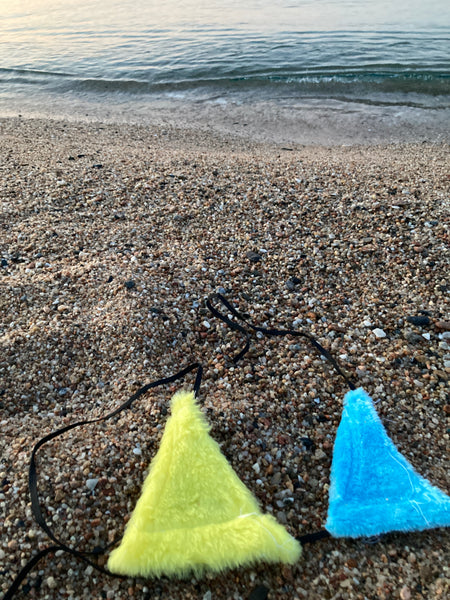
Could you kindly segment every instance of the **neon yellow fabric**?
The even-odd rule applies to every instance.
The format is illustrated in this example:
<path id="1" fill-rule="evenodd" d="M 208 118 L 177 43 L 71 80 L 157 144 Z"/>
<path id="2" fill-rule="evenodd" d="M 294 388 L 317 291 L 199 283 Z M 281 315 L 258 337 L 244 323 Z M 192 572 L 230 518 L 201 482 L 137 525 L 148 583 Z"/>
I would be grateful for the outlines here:
<path id="1" fill-rule="evenodd" d="M 196 403 L 194 393 L 180 392 L 172 398 L 172 415 L 168 420 L 158 453 L 153 460 L 140 497 L 128 523 L 120 546 L 111 552 L 107 566 L 111 572 L 131 576 L 156 576 L 165 575 L 181 577 L 194 573 L 198 575 L 206 570 L 215 572 L 251 563 L 257 561 L 295 563 L 301 554 L 301 545 L 271 516 L 262 514 L 256 500 L 240 480 L 220 451 L 218 444 L 210 437 L 208 424 Z"/>

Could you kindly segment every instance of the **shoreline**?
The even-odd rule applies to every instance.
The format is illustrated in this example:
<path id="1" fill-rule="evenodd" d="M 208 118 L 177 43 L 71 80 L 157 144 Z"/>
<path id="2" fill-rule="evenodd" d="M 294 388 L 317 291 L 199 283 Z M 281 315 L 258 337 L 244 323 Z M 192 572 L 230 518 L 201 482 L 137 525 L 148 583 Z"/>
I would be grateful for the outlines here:
<path id="1" fill-rule="evenodd" d="M 29 99 L 13 96 L 0 98 L 0 117 L 13 118 L 20 115 L 25 118 L 64 120 L 74 123 L 100 123 L 154 127 L 167 127 L 201 132 L 214 136 L 233 137 L 259 143 L 301 146 L 374 145 L 431 142 L 450 143 L 450 108 L 425 108 L 394 103 L 392 105 L 329 99 L 301 99 L 291 98 L 227 101 L 197 98 L 132 98 L 119 94 L 107 96 L 46 95 L 34 93 Z"/>
<path id="2" fill-rule="evenodd" d="M 5 592 L 13 574 L 50 541 L 33 520 L 26 491 L 30 450 L 44 434 L 78 420 L 107 414 L 147 382 L 169 375 L 196 359 L 205 367 L 200 399 L 213 436 L 243 483 L 255 494 L 263 511 L 272 514 L 294 537 L 321 529 L 326 519 L 333 444 L 342 412 L 345 383 L 306 344 L 253 337 L 251 352 L 236 367 L 230 359 L 243 346 L 242 336 L 221 325 L 205 308 L 204 298 L 220 290 L 258 325 L 301 329 L 315 336 L 336 358 L 348 374 L 370 394 L 392 441 L 424 478 L 448 493 L 449 404 L 446 392 L 450 370 L 448 281 L 449 147 L 446 143 L 310 146 L 221 134 L 209 129 L 184 129 L 168 122 L 160 126 L 3 117 L 0 121 L 1 225 L 0 309 L 3 316 L 0 332 L 1 504 L 4 518 L 0 548 L 0 589 Z M 247 600 L 259 584 L 273 600 L 444 599 L 449 591 L 449 529 L 419 532 L 386 534 L 373 544 L 363 539 L 328 539 L 304 547 L 302 559 L 293 566 L 260 564 L 198 579 L 110 579 L 65 556 L 49 556 L 29 575 L 27 596 L 46 599 L 131 598 Z M 114 421 L 78 429 L 44 446 L 38 456 L 40 494 L 57 536 L 87 550 L 120 539 L 164 430 L 176 385 L 155 389 Z M 98 480 L 93 494 L 86 481 Z"/>

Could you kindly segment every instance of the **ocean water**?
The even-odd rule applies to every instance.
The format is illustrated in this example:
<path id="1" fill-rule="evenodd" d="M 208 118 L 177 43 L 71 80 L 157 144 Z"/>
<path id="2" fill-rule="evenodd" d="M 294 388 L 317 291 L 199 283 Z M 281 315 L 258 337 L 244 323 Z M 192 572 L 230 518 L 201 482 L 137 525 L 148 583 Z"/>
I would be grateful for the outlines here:
<path id="1" fill-rule="evenodd" d="M 0 0 L 0 111 L 9 114 L 34 107 L 36 112 L 51 112 L 55 106 L 80 107 L 91 105 L 109 107 L 118 106 L 123 113 L 164 101 L 202 106 L 209 104 L 249 105 L 263 101 L 281 105 L 325 105 L 335 101 L 343 106 L 410 107 L 426 111 L 448 110 L 450 106 L 450 7 L 448 0 L 398 0 L 394 3 L 384 0 L 169 0 Z"/>

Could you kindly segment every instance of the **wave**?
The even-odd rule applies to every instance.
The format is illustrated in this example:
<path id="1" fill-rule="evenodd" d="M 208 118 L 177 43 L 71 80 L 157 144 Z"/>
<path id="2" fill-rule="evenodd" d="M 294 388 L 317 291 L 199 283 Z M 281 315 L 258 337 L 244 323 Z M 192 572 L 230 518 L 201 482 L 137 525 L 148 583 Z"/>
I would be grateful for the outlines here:
<path id="1" fill-rule="evenodd" d="M 220 69 L 209 67 L 150 72 L 142 74 L 139 78 L 126 76 L 110 78 L 102 77 L 81 77 L 72 73 L 21 68 L 0 68 L 0 86 L 41 87 L 58 94 L 87 94 L 104 97 L 112 94 L 134 96 L 165 96 L 196 95 L 205 99 L 225 96 L 229 98 L 234 95 L 254 97 L 260 94 L 265 98 L 292 97 L 344 99 L 384 105 L 404 105 L 447 109 L 450 105 L 450 75 L 445 64 L 436 64 L 432 66 L 410 65 L 406 68 L 397 64 L 362 64 L 352 68 L 340 65 L 303 70 L 292 68 L 260 69 L 256 67 Z"/>
<path id="2" fill-rule="evenodd" d="M 217 91 L 244 93 L 277 91 L 308 95 L 332 96 L 340 93 L 367 94 L 376 92 L 387 94 L 419 94 L 432 97 L 450 95 L 450 74 L 436 70 L 398 72 L 398 70 L 376 69 L 373 66 L 350 71 L 344 68 L 316 70 L 308 72 L 276 71 L 249 73 L 236 72 L 217 77 L 214 73 L 196 73 L 195 77 L 173 80 L 165 78 L 161 81 L 145 81 L 134 79 L 75 79 L 70 82 L 70 87 L 77 91 L 105 94 L 114 93 L 121 93 L 137 95 L 204 91 L 219 92 Z"/>
<path id="3" fill-rule="evenodd" d="M 0 78 L 3 79 L 9 76 L 13 77 L 16 76 L 31 76 L 37 78 L 73 78 L 74 74 L 62 72 L 35 69 L 27 68 L 6 68 L 0 67 Z"/>

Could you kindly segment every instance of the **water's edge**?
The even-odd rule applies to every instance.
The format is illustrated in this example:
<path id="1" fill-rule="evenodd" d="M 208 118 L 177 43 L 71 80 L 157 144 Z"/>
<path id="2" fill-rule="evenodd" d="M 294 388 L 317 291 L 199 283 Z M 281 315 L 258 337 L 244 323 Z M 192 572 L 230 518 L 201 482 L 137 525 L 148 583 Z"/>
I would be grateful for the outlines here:
<path id="1" fill-rule="evenodd" d="M 26 99 L 22 96 L 8 99 L 0 98 L 0 116 L 7 117 L 41 118 L 87 122 L 124 123 L 163 127 L 173 127 L 190 131 L 195 130 L 231 138 L 236 137 L 250 141 L 274 143 L 285 146 L 294 145 L 372 145 L 389 143 L 450 142 L 450 108 L 425 109 L 417 106 L 393 105 L 382 105 L 360 102 L 326 99 L 295 99 L 259 100 L 240 102 L 224 102 L 220 97 L 216 100 L 197 100 L 178 98 L 153 99 L 146 97 L 130 102 L 127 95 L 110 95 L 106 98 L 96 95 L 76 97 L 76 95 L 52 96 L 38 94 Z"/>

